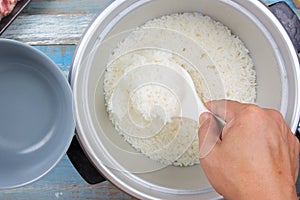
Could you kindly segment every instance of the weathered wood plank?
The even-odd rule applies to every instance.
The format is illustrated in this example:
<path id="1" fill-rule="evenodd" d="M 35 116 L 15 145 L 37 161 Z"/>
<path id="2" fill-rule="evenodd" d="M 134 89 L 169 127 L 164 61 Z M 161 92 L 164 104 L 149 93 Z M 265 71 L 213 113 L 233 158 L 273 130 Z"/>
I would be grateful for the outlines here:
<path id="1" fill-rule="evenodd" d="M 52 15 L 61 14 L 87 14 L 92 12 L 93 13 L 98 11 L 107 5 L 112 0 L 71 0 L 73 1 L 67 0 L 32 0 L 28 8 L 23 11 L 24 16 L 25 15 L 46 14 L 54 14 Z"/>
<path id="2" fill-rule="evenodd" d="M 40 0 L 42 1 L 33 0 L 3 34 L 2 37 L 21 41 L 33 45 L 60 44 L 77 44 L 77 43 L 85 30 L 91 22 L 95 15 L 105 8 L 112 0 L 93 0 L 85 1 L 75 0 L 71 1 L 65 0 Z"/>
<path id="3" fill-rule="evenodd" d="M 67 79 L 70 68 L 70 67 L 76 47 L 75 45 L 45 45 L 43 46 L 34 46 L 34 47 L 42 52 L 47 55 L 50 59 L 54 61 L 59 68 L 63 71 Z"/>
<path id="4" fill-rule="evenodd" d="M 93 17 L 93 14 L 83 15 L 72 15 L 61 14 L 57 15 L 37 15 L 23 16 L 19 16 L 17 20 L 3 33 L 3 37 L 17 40 L 33 45 L 59 44 L 75 44 L 77 43 Z"/>
<path id="5" fill-rule="evenodd" d="M 47 200 L 68 199 L 90 199 L 117 200 L 121 199 L 128 200 L 133 198 L 117 189 L 117 188 L 107 181 L 96 185 L 89 185 L 85 183 L 75 170 L 67 157 L 64 157 L 60 163 L 47 175 L 40 180 L 34 183 L 27 186 L 15 189 L 7 190 L 0 190 L 0 199 L 11 200 L 20 200 L 43 199 Z"/>

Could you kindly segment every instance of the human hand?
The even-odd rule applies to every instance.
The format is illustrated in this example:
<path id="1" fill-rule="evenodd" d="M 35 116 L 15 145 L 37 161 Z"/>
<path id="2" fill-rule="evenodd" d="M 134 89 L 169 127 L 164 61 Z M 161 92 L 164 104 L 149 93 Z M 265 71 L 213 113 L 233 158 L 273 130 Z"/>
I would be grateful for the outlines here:
<path id="1" fill-rule="evenodd" d="M 295 184 L 298 174 L 298 158 L 300 146 L 298 140 L 292 133 L 290 129 L 279 112 L 271 109 L 264 109 L 254 105 L 247 104 L 243 104 L 233 101 L 220 100 L 209 102 L 206 107 L 218 116 L 224 119 L 227 124 L 222 131 L 222 135 L 213 149 L 206 157 L 200 159 L 201 165 L 208 179 L 217 192 L 221 194 L 226 199 L 234 200 L 249 199 L 270 199 L 274 200 L 279 199 L 297 199 Z M 211 113 L 203 113 L 199 119 L 200 127 L 198 132 L 199 136 L 199 147 L 205 142 L 205 135 L 210 134 L 217 130 L 217 125 L 216 120 Z"/>

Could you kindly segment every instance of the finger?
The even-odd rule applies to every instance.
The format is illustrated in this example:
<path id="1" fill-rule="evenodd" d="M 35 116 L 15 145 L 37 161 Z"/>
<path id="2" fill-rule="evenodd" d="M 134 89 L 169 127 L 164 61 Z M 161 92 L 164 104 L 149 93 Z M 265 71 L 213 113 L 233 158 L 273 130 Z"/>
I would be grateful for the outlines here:
<path id="1" fill-rule="evenodd" d="M 298 179 L 299 169 L 299 158 L 300 154 L 299 156 L 300 150 L 300 144 L 298 139 L 295 135 L 296 139 L 296 143 L 295 141 L 297 147 L 296 148 L 297 150 L 295 151 L 296 157 L 296 163 L 297 161 L 295 172 L 295 183 Z"/>
<path id="2" fill-rule="evenodd" d="M 226 122 L 228 123 L 229 122 L 236 117 L 236 116 L 241 110 L 247 106 L 247 104 L 243 104 L 236 101 L 228 100 L 216 100 L 206 103 L 206 107 L 212 112 L 221 118 Z"/>
<path id="3" fill-rule="evenodd" d="M 285 141 L 288 147 L 289 157 L 289 161 L 291 166 L 291 172 L 293 176 L 295 183 L 298 177 L 299 159 L 299 142 L 295 135 L 291 132 L 289 128 L 286 126 L 287 137 Z"/>
<path id="4" fill-rule="evenodd" d="M 199 147 L 201 147 L 203 142 L 205 139 L 206 134 L 208 129 L 211 118 L 211 114 L 207 112 L 203 113 L 202 113 L 199 118 L 199 126 L 200 124 L 198 131 Z"/>
<path id="5" fill-rule="evenodd" d="M 298 138 L 296 138 L 296 142 L 298 149 L 297 151 L 296 149 L 296 155 L 297 159 L 296 157 L 297 165 L 295 171 L 296 172 L 295 175 L 295 180 L 296 178 L 295 183 L 298 179 L 299 169 L 300 166 L 299 165 L 299 158 L 300 154 L 299 156 L 300 150 L 300 144 Z"/>
<path id="6" fill-rule="evenodd" d="M 294 155 L 293 159 L 294 159 L 293 161 L 295 166 L 294 169 L 294 176 L 295 180 L 294 178 L 295 184 L 298 178 L 299 168 L 299 147 L 300 147 L 298 138 L 297 137 L 293 135 L 294 143 L 293 142 L 294 146 Z"/>
<path id="7" fill-rule="evenodd" d="M 295 148 L 293 160 L 290 162 L 294 162 L 294 179 L 295 183 L 297 182 L 299 170 L 299 149 L 298 151 L 299 147 L 299 143 L 297 138 L 296 140 L 298 141 L 295 141 Z"/>
<path id="8" fill-rule="evenodd" d="M 222 131 L 215 118 L 211 113 L 204 113 L 200 115 L 200 120 L 199 118 L 200 126 L 198 131 L 199 145 L 199 159 L 206 157 L 208 155 L 218 142 L 221 142 L 220 137 L 221 131 Z"/>

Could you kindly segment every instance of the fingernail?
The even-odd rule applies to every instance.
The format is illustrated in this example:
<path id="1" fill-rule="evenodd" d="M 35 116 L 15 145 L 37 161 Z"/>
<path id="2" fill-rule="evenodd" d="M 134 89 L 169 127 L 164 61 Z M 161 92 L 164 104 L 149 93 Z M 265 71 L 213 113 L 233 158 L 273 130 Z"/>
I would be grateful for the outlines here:
<path id="1" fill-rule="evenodd" d="M 205 105 L 207 109 L 211 110 L 212 102 L 213 101 L 208 101 L 210 102 L 206 102 Z"/>

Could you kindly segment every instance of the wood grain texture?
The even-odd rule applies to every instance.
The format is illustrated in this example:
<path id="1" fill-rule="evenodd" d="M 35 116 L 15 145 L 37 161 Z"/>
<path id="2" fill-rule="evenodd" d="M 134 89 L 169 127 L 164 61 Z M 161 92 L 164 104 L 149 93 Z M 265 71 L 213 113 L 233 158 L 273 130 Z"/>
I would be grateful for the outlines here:
<path id="1" fill-rule="evenodd" d="M 124 193 L 119 190 L 114 186 L 107 181 L 96 185 L 89 185 L 85 183 L 75 170 L 67 157 L 64 157 L 60 163 L 48 174 L 44 178 L 34 183 L 27 186 L 15 189 L 8 190 L 4 190 L 0 191 L 0 200 L 31 200 L 38 199 L 43 200 L 74 199 L 91 199 L 116 200 L 123 199 L 128 200 L 133 198 Z"/>
<path id="2" fill-rule="evenodd" d="M 77 43 L 85 30 L 91 22 L 97 13 L 101 12 L 112 0 L 34 0 L 32 1 L 2 35 L 2 37 L 18 40 L 33 45 L 60 44 L 77 44 Z"/>

